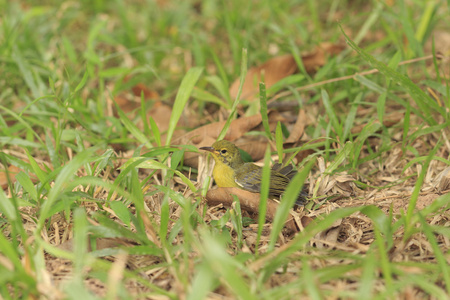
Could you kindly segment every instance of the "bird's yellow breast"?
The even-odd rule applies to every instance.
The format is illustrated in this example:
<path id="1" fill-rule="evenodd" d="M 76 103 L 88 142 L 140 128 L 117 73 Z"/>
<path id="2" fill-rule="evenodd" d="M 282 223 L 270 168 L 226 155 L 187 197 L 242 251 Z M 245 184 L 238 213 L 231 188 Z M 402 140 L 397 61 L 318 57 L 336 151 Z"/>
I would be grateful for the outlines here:
<path id="1" fill-rule="evenodd" d="M 219 162 L 218 164 L 217 160 L 213 171 L 213 175 L 217 185 L 220 187 L 239 187 L 235 181 L 235 171 L 229 166 L 223 163 Z"/>

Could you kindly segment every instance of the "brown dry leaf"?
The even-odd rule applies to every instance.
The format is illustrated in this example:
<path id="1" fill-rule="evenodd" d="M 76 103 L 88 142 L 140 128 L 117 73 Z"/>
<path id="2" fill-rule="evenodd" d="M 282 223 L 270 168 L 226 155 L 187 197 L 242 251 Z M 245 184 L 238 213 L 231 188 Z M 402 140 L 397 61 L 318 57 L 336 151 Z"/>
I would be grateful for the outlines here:
<path id="1" fill-rule="evenodd" d="M 11 164 L 8 168 L 8 173 L 4 170 L 0 170 L 0 184 L 1 188 L 5 190 L 8 186 L 8 179 L 7 174 L 9 175 L 11 182 L 11 183 L 15 183 L 16 179 L 15 177 L 19 172 L 23 171 L 23 170 Z M 37 183 L 38 179 L 34 174 L 29 174 L 30 178 L 33 183 Z M 44 170 L 45 168 L 41 166 L 41 169 Z"/>
<path id="2" fill-rule="evenodd" d="M 345 174 L 336 174 L 332 176 L 332 180 L 334 180 L 335 184 L 332 189 L 333 194 L 338 194 L 347 197 L 354 195 L 357 188 L 354 182 L 355 180 L 351 175 Z"/>
<path id="3" fill-rule="evenodd" d="M 246 152 L 252 157 L 253 161 L 257 161 L 263 158 L 264 158 L 265 153 L 268 143 L 268 142 L 264 140 L 246 139 L 247 140 L 240 142 L 235 143 L 238 147 Z M 274 148 L 271 149 L 274 150 Z"/>
<path id="4" fill-rule="evenodd" d="M 329 244 L 333 244 L 337 243 L 339 235 L 341 225 L 343 220 L 339 219 L 334 222 L 330 228 L 319 233 L 315 236 L 315 240 L 314 242 L 317 248 L 325 248 L 323 247 L 329 243 Z"/>
<path id="5" fill-rule="evenodd" d="M 291 54 L 287 54 L 270 59 L 260 66 L 251 68 L 248 71 L 243 85 L 241 97 L 243 99 L 252 99 L 259 91 L 259 82 L 261 82 L 263 77 L 267 89 L 280 80 L 297 72 L 298 68 L 295 58 Z M 326 63 L 326 57 L 330 55 L 334 55 L 339 53 L 345 48 L 341 45 L 326 43 L 317 46 L 313 53 L 306 55 L 302 57 L 303 63 L 305 70 L 309 73 L 315 72 L 320 67 Z M 236 98 L 239 87 L 239 78 L 232 83 L 229 91 L 232 98 Z"/>
<path id="6" fill-rule="evenodd" d="M 17 174 L 21 171 L 21 169 L 15 166 L 12 165 L 8 167 L 8 174 L 6 170 L 0 170 L 0 185 L 2 189 L 6 189 L 8 186 L 8 176 L 10 180 L 13 184 L 16 181 L 15 176 Z"/>
<path id="7" fill-rule="evenodd" d="M 159 95 L 156 91 L 152 90 L 142 83 L 138 83 L 130 89 L 132 93 L 122 92 L 114 98 L 114 100 L 120 108 L 120 109 L 126 113 L 132 112 L 137 109 L 141 106 L 141 93 L 143 93 L 145 101 L 152 100 L 159 100 Z M 124 81 L 125 82 L 129 81 L 130 77 L 126 77 Z M 117 116 L 116 112 L 113 113 Z"/>
<path id="8" fill-rule="evenodd" d="M 125 95 L 121 94 L 114 98 L 114 100 L 120 108 L 120 109 L 126 113 L 129 113 L 136 109 L 140 107 L 140 102 L 128 99 Z M 117 116 L 118 116 L 117 112 L 115 110 L 115 105 L 114 108 L 114 115 Z"/>
<path id="9" fill-rule="evenodd" d="M 221 122 L 211 123 L 198 128 L 173 140 L 172 144 L 178 145 L 185 144 L 192 144 L 198 147 L 205 146 L 211 146 L 216 140 L 226 122 L 225 120 Z M 231 122 L 229 129 L 225 137 L 226 140 L 233 141 L 237 139 L 260 123 L 262 119 L 260 114 L 252 116 L 240 118 Z M 193 167 L 197 167 L 199 153 L 186 152 L 184 162 L 185 165 Z"/>
<path id="10" fill-rule="evenodd" d="M 448 167 L 446 168 L 438 174 L 437 174 L 432 183 L 433 187 L 437 189 L 439 192 L 443 192 L 449 190 L 450 188 L 450 167 Z"/>
<path id="11" fill-rule="evenodd" d="M 155 100 L 159 100 L 159 94 L 155 91 L 150 89 L 142 83 L 139 83 L 132 87 L 132 91 L 134 95 L 140 98 L 141 97 L 141 93 L 143 93 L 145 101 L 146 100 L 152 99 Z"/>
<path id="12" fill-rule="evenodd" d="M 148 112 L 147 117 L 152 117 L 161 133 L 161 140 L 164 145 L 166 137 L 166 132 L 169 127 L 169 123 L 172 112 L 172 107 L 168 105 L 161 102 L 157 102 L 152 109 Z M 189 110 L 184 110 L 182 115 L 179 120 L 177 124 L 178 129 L 174 130 L 172 144 L 180 144 L 175 142 L 178 137 L 182 137 L 186 134 L 186 130 L 180 128 L 184 127 L 189 128 L 197 127 L 200 122 L 198 116 L 195 111 Z"/>
<path id="13" fill-rule="evenodd" d="M 295 59 L 291 54 L 281 56 L 272 58 L 260 66 L 249 69 L 246 76 L 242 90 L 241 98 L 246 99 L 253 98 L 259 91 L 259 84 L 263 78 L 267 88 L 268 88 L 280 80 L 295 73 L 298 69 Z M 230 87 L 230 95 L 232 98 L 236 98 L 240 83 L 238 78 Z"/>
<path id="14" fill-rule="evenodd" d="M 284 144 L 292 143 L 296 143 L 302 136 L 304 134 L 304 130 L 306 126 L 306 115 L 304 109 L 300 109 L 298 115 L 297 120 L 288 138 L 285 142 Z"/>
<path id="15" fill-rule="evenodd" d="M 234 201 L 233 196 L 234 195 L 238 197 L 241 205 L 241 209 L 245 210 L 251 213 L 258 214 L 259 210 L 260 194 L 256 193 L 249 192 L 238 188 L 218 188 L 213 190 L 209 190 L 206 195 L 206 199 L 209 206 L 214 206 L 222 204 L 227 207 L 231 207 Z M 271 221 L 274 217 L 278 206 L 278 203 L 268 198 L 267 203 L 267 211 L 266 216 L 267 220 Z M 292 232 L 297 232 L 299 228 L 297 228 L 294 220 L 291 218 L 286 221 L 285 225 L 288 230 Z"/>
<path id="16" fill-rule="evenodd" d="M 338 54 L 345 49 L 344 45 L 325 42 L 317 46 L 313 53 L 302 56 L 303 66 L 304 64 L 305 70 L 309 73 L 316 72 L 318 68 L 323 66 L 326 62 L 326 58 L 329 56 Z"/>
<path id="17" fill-rule="evenodd" d="M 184 143 L 199 144 L 206 137 L 210 137 L 216 140 L 226 122 L 227 121 L 220 121 L 222 122 L 211 123 L 198 128 L 175 140 L 174 139 L 174 144 L 186 144 Z M 253 128 L 257 126 L 261 122 L 262 118 L 260 114 L 259 114 L 248 117 L 243 117 L 235 120 L 231 122 L 229 129 L 225 137 L 226 140 L 233 141 L 237 139 Z M 201 145 L 204 146 L 211 146 L 210 145 Z"/>
<path id="18" fill-rule="evenodd" d="M 147 118 L 152 117 L 158 127 L 159 131 L 164 132 L 168 130 L 170 117 L 172 113 L 172 108 L 168 105 L 165 104 L 161 102 L 157 102 L 150 110 L 147 114 Z"/>

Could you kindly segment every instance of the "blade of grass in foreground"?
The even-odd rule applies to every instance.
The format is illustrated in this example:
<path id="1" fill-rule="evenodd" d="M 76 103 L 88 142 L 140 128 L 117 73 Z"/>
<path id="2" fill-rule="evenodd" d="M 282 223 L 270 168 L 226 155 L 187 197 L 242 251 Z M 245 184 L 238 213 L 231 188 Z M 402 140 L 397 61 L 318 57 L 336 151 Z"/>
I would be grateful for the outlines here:
<path id="1" fill-rule="evenodd" d="M 440 249 L 433 231 L 431 230 L 430 226 L 422 215 L 419 210 L 418 213 L 422 229 L 430 244 L 436 258 L 437 264 L 440 269 L 441 270 L 446 287 L 447 293 L 450 293 L 450 270 L 448 264 L 444 255 Z"/>
<path id="2" fill-rule="evenodd" d="M 91 148 L 87 149 L 82 152 L 77 154 L 67 165 L 62 168 L 55 181 L 54 185 L 49 192 L 48 197 L 44 202 L 41 207 L 40 215 L 38 220 L 36 232 L 40 232 L 40 231 L 44 225 L 45 220 L 51 216 L 49 213 L 51 209 L 59 199 L 61 194 L 65 189 L 68 183 L 72 178 L 78 169 L 84 164 L 91 161 L 97 159 L 92 157 L 93 153 L 97 150 L 96 146 Z"/>
<path id="3" fill-rule="evenodd" d="M 428 168 L 434 155 L 436 154 L 437 150 L 441 148 L 442 143 L 439 142 L 432 150 L 428 156 L 427 160 L 425 162 L 422 167 L 422 171 L 420 173 L 418 177 L 413 191 L 409 203 L 406 215 L 405 222 L 405 233 L 404 240 L 408 239 L 412 233 L 413 226 L 415 226 L 415 224 L 411 222 L 419 195 L 420 191 L 426 175 L 428 171 Z"/>
<path id="4" fill-rule="evenodd" d="M 250 300 L 258 298 L 250 288 L 247 282 L 249 276 L 253 277 L 251 271 L 234 257 L 228 254 L 225 245 L 219 241 L 219 237 L 212 234 L 206 230 L 202 230 L 200 233 L 202 244 L 200 251 L 202 255 L 206 260 L 210 266 L 211 270 L 215 270 L 210 275 L 217 278 L 221 278 L 221 281 L 225 283 L 228 288 L 234 295 L 240 299 Z"/>
<path id="5" fill-rule="evenodd" d="M 290 211 L 303 187 L 303 184 L 307 177 L 311 169 L 315 162 L 315 159 L 309 161 L 301 172 L 297 173 L 291 181 L 286 190 L 282 198 L 278 207 L 273 221 L 269 244 L 268 251 L 273 251 L 279 234 L 283 228 Z"/>
<path id="6" fill-rule="evenodd" d="M 267 209 L 267 204 L 269 191 L 270 179 L 270 146 L 268 145 L 265 153 L 264 160 L 264 165 L 262 171 L 261 185 L 260 198 L 259 208 L 258 223 L 258 231 L 257 235 L 255 251 L 255 255 L 258 255 L 259 247 L 258 247 L 265 222 L 266 215 Z"/>

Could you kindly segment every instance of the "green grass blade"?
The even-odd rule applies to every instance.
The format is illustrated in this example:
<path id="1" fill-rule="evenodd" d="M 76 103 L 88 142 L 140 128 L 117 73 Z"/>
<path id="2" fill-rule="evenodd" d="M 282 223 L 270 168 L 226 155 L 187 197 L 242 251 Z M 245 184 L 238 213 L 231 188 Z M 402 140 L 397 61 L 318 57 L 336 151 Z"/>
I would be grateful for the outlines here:
<path id="1" fill-rule="evenodd" d="M 46 219 L 51 216 L 48 214 L 51 210 L 52 206 L 54 206 L 61 194 L 65 189 L 67 184 L 71 179 L 79 168 L 84 164 L 92 160 L 92 154 L 97 150 L 95 147 L 87 149 L 82 152 L 77 154 L 67 165 L 62 168 L 55 181 L 54 185 L 49 192 L 48 197 L 44 202 L 41 207 L 40 215 L 38 220 L 37 229 L 37 233 L 42 228 Z"/>
<path id="2" fill-rule="evenodd" d="M 173 107 L 172 113 L 169 121 L 169 125 L 167 133 L 166 144 L 167 145 L 171 144 L 170 143 L 177 124 L 185 107 L 194 87 L 203 71 L 203 68 L 199 67 L 194 67 L 189 70 L 184 77 L 180 85 Z"/>
<path id="3" fill-rule="evenodd" d="M 339 137 L 342 138 L 342 128 L 340 124 L 337 116 L 329 98 L 328 93 L 324 90 L 322 88 L 321 92 L 322 100 L 326 110 L 331 123 L 334 130 Z"/>
<path id="4" fill-rule="evenodd" d="M 256 242 L 255 254 L 257 255 L 259 250 L 259 244 L 261 236 L 265 222 L 267 210 L 267 204 L 269 192 L 270 180 L 270 156 L 271 152 L 268 144 L 265 154 L 264 159 L 264 164 L 262 172 L 261 184 L 260 199 L 259 207 L 258 222 L 258 231 L 257 235 Z"/>
<path id="5" fill-rule="evenodd" d="M 429 164 L 430 164 L 432 159 L 435 155 L 438 150 L 439 150 L 442 143 L 438 143 L 432 150 L 428 156 L 422 167 L 422 169 L 418 177 L 411 196 L 405 218 L 405 234 L 404 239 L 408 239 L 413 230 L 414 224 L 411 222 L 419 195 L 421 188 L 425 178 L 425 176 L 428 171 Z"/>
<path id="6" fill-rule="evenodd" d="M 151 148 L 153 147 L 151 143 L 148 138 L 145 135 L 135 124 L 131 122 L 118 105 L 116 105 L 117 112 L 122 123 L 127 129 L 140 143 L 144 144 L 147 148 Z"/>
<path id="7" fill-rule="evenodd" d="M 341 26 L 341 31 L 345 37 L 348 44 L 366 61 L 373 67 L 379 70 L 383 75 L 402 86 L 406 89 L 420 109 L 423 113 L 423 117 L 426 122 L 431 125 L 435 125 L 436 121 L 432 114 L 432 110 L 444 115 L 444 111 L 438 106 L 436 102 L 432 99 L 421 89 L 415 84 L 406 76 L 398 72 L 379 61 L 359 47 L 346 35 L 344 31 Z"/>
<path id="8" fill-rule="evenodd" d="M 268 117 L 267 104 L 266 88 L 264 83 L 260 81 L 259 85 L 260 101 L 260 111 L 262 118 L 262 122 L 266 135 L 266 137 L 270 140 L 272 140 L 272 135 L 270 130 Z"/>
<path id="9" fill-rule="evenodd" d="M 276 147 L 278 155 L 278 161 L 281 165 L 283 161 L 283 134 L 282 129 L 281 122 L 278 122 L 277 125 L 275 133 L 275 137 Z"/>
<path id="10" fill-rule="evenodd" d="M 232 106 L 229 117 L 228 117 L 226 122 L 224 126 L 219 135 L 217 140 L 222 140 L 225 136 L 231 123 L 231 122 L 235 117 L 237 107 L 240 101 L 240 98 L 242 91 L 243 86 L 247 72 L 247 49 L 243 48 L 242 51 L 240 82 L 237 94 Z"/>
<path id="11" fill-rule="evenodd" d="M 445 256 L 442 252 L 439 246 L 434 233 L 420 211 L 416 214 L 418 214 L 422 229 L 426 237 L 432 248 L 439 268 L 442 274 L 445 284 L 447 293 L 450 294 L 450 269 L 447 260 Z"/>
<path id="12" fill-rule="evenodd" d="M 315 162 L 315 160 L 310 160 L 305 166 L 302 171 L 298 172 L 291 181 L 283 195 L 281 199 L 280 203 L 278 207 L 273 221 L 268 250 L 273 251 L 279 234 L 283 228 L 290 211 L 294 205 L 301 190 L 302 190 L 304 181 L 305 181 L 311 169 Z"/>

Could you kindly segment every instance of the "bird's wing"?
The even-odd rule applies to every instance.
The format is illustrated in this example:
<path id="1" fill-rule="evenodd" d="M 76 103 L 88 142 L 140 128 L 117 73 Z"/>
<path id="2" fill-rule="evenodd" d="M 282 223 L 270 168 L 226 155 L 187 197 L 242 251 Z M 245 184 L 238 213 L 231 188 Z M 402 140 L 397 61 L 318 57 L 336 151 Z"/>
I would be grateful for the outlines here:
<path id="1" fill-rule="evenodd" d="M 297 171 L 292 164 L 289 164 L 283 167 L 283 165 L 277 162 L 272 166 L 272 170 L 278 172 L 283 175 L 289 178 L 290 179 L 292 179 L 297 172 Z"/>
<path id="2" fill-rule="evenodd" d="M 255 192 L 260 193 L 260 185 L 262 173 L 262 168 L 251 163 L 247 163 L 240 167 L 241 169 L 235 172 L 235 182 L 243 189 L 251 192 Z"/>
<path id="3" fill-rule="evenodd" d="M 243 165 L 241 170 L 237 171 L 235 177 L 235 182 L 243 189 L 251 192 L 255 192 L 259 193 L 261 188 L 262 172 L 262 168 L 253 164 L 249 163 Z M 269 195 L 273 196 L 277 196 L 281 195 L 284 191 L 289 182 L 289 178 L 275 170 L 272 170 L 270 176 Z"/>

